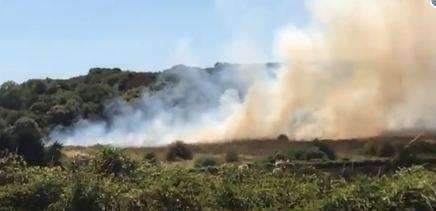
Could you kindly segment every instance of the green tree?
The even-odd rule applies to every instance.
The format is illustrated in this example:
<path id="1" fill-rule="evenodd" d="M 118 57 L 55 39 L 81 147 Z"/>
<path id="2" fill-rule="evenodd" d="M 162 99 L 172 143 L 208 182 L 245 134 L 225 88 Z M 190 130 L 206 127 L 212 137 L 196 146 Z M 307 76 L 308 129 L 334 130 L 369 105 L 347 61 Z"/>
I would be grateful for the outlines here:
<path id="1" fill-rule="evenodd" d="M 19 85 L 14 82 L 10 81 L 2 84 L 0 88 L 0 106 L 5 108 L 19 110 L 23 104 L 23 100 L 21 95 L 20 94 Z"/>
<path id="2" fill-rule="evenodd" d="M 44 160 L 44 147 L 42 141 L 42 135 L 37 123 L 33 119 L 22 117 L 16 121 L 14 125 L 6 130 L 5 135 L 3 138 L 4 146 L 12 152 L 15 152 L 23 157 L 26 162 L 32 165 L 39 165 L 43 164 Z"/>

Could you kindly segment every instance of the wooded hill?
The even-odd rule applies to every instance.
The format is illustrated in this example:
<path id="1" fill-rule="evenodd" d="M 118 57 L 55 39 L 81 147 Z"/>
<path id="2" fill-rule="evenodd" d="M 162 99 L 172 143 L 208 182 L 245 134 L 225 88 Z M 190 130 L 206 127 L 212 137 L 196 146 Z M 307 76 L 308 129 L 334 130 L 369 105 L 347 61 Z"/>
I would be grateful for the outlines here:
<path id="1" fill-rule="evenodd" d="M 233 71 L 241 65 L 224 63 L 217 63 L 214 67 L 206 68 L 189 67 L 182 65 L 177 65 L 169 69 L 158 72 L 140 72 L 124 71 L 118 68 L 91 68 L 87 75 L 66 79 L 32 79 L 20 84 L 11 81 L 3 83 L 0 88 L 0 148 L 18 152 L 18 154 L 33 154 L 48 142 L 45 138 L 55 126 L 70 126 L 81 119 L 96 120 L 104 120 L 108 117 L 104 109 L 107 101 L 120 97 L 129 102 L 133 101 L 140 96 L 141 92 L 153 93 L 178 83 L 182 75 L 190 71 L 201 72 L 202 75 L 213 75 L 222 71 Z M 42 161 L 43 153 L 38 152 L 30 157 L 38 163 Z M 261 65 L 276 68 L 279 64 L 270 63 Z M 33 163 L 25 157 L 27 162 Z"/>

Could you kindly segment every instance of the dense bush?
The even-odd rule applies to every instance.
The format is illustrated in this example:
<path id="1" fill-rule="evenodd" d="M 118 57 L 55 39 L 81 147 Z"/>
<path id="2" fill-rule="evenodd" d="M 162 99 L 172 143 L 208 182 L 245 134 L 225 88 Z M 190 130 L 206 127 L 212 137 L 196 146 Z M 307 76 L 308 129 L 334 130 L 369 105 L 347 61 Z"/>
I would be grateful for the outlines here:
<path id="1" fill-rule="evenodd" d="M 365 143 L 363 147 L 363 153 L 367 155 L 377 156 L 378 146 L 379 146 L 377 142 L 373 141 L 368 141 L 370 142 Z"/>
<path id="2" fill-rule="evenodd" d="M 194 166 L 197 167 L 207 167 L 216 166 L 218 165 L 218 161 L 216 157 L 214 155 L 210 154 L 202 154 L 198 156 L 197 156 L 194 161 Z"/>
<path id="3" fill-rule="evenodd" d="M 432 154 L 436 155 L 436 141 L 432 140 L 419 140 L 412 143 L 410 144 L 409 149 L 411 151 L 415 153 L 416 154 Z"/>
<path id="4" fill-rule="evenodd" d="M 370 141 L 365 144 L 363 150 L 364 148 L 364 153 L 369 155 L 381 157 L 392 157 L 396 155 L 397 149 L 394 144 L 393 144 L 389 142 L 380 142 Z"/>
<path id="5" fill-rule="evenodd" d="M 328 159 L 332 160 L 336 160 L 337 156 L 336 157 L 336 152 L 328 145 L 327 144 L 320 141 L 314 141 L 313 144 L 322 152 L 326 155 Z"/>
<path id="6" fill-rule="evenodd" d="M 175 161 L 179 159 L 184 160 L 189 160 L 193 158 L 193 154 L 189 146 L 181 141 L 176 141 L 176 142 L 168 146 L 166 157 L 167 160 L 170 161 Z"/>
<path id="7" fill-rule="evenodd" d="M 381 144 L 377 151 L 377 155 L 380 157 L 393 157 L 396 153 L 396 146 L 389 142 L 385 142 Z"/>
<path id="8" fill-rule="evenodd" d="M 294 158 L 293 154 L 292 154 L 293 151 L 290 151 L 291 153 L 287 152 L 289 153 L 286 153 L 282 151 L 276 151 L 271 154 L 264 157 L 260 160 L 260 163 L 268 165 L 274 164 L 276 161 L 281 160 L 290 160 Z"/>
<path id="9" fill-rule="evenodd" d="M 96 160 L 96 168 L 98 172 L 110 175 L 112 174 L 116 176 L 124 176 L 129 175 L 134 171 L 136 167 L 136 163 L 132 160 L 126 155 L 117 149 L 113 148 L 106 148 L 101 152 Z"/>
<path id="10" fill-rule="evenodd" d="M 417 160 L 417 156 L 414 150 L 415 149 L 408 145 L 403 145 L 397 144 L 396 147 L 397 151 L 395 157 L 394 155 L 393 161 L 394 165 L 399 166 L 410 166 Z"/>
<path id="11" fill-rule="evenodd" d="M 152 164 L 158 164 L 159 162 L 159 161 L 155 153 L 151 152 L 149 152 L 145 154 L 143 158 L 144 161 L 149 163 Z"/>
<path id="12" fill-rule="evenodd" d="M 277 138 L 277 140 L 282 141 L 289 141 L 289 138 L 284 134 L 280 134 Z"/>
<path id="13" fill-rule="evenodd" d="M 236 149 L 232 147 L 228 148 L 230 149 L 227 149 L 225 156 L 225 161 L 230 163 L 233 162 L 238 162 L 239 160 L 239 155 Z"/>
<path id="14" fill-rule="evenodd" d="M 306 150 L 304 154 L 306 160 L 320 159 L 324 159 L 327 158 L 327 155 L 322 151 L 317 148 L 310 148 Z"/>
<path id="15" fill-rule="evenodd" d="M 37 123 L 32 119 L 23 117 L 17 120 L 14 125 L 6 129 L 3 135 L 0 140 L 0 149 L 6 149 L 12 152 L 15 152 L 23 157 L 26 162 L 33 165 L 39 165 L 44 163 L 44 146 L 42 142 L 42 135 L 39 127 Z"/>

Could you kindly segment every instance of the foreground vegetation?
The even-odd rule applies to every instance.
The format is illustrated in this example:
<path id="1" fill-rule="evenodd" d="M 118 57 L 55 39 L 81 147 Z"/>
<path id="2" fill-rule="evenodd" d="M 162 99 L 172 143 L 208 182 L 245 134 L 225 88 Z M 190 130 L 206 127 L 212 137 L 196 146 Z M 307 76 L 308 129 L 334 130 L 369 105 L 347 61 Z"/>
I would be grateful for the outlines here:
<path id="1" fill-rule="evenodd" d="M 210 156 L 202 156 L 205 160 L 195 161 L 196 165 L 192 167 L 182 164 L 169 165 L 155 160 L 152 155 L 146 155 L 142 161 L 135 161 L 126 154 L 116 149 L 104 149 L 97 154 L 95 158 L 74 158 L 71 163 L 64 162 L 61 166 L 44 167 L 27 165 L 19 156 L 9 153 L 0 159 L 0 208 L 6 210 L 10 209 L 39 210 L 43 209 L 56 210 L 126 210 L 149 209 L 185 209 L 190 210 L 210 208 L 220 209 L 265 208 L 314 210 L 351 210 L 382 210 L 406 208 L 414 208 L 418 210 L 429 210 L 436 205 L 436 173 L 421 166 L 415 166 L 407 168 L 399 168 L 391 173 L 374 176 L 359 174 L 345 176 L 344 174 L 328 173 L 306 165 L 290 168 L 269 168 L 261 162 L 246 164 L 220 164 Z"/>

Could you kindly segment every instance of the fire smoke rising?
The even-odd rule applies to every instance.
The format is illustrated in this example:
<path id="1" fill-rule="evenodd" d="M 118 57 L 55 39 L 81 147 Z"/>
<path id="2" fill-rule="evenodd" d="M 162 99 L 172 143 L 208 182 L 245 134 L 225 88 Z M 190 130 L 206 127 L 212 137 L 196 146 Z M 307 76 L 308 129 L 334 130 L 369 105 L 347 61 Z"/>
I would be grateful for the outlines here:
<path id="1" fill-rule="evenodd" d="M 122 112 L 113 116 L 110 123 L 105 122 L 95 123 L 81 121 L 68 133 L 56 131 L 52 136 L 65 140 L 67 144 L 83 144 L 108 143 L 120 145 L 156 145 L 165 144 L 177 139 L 189 141 L 207 141 L 250 138 L 273 137 L 281 133 L 297 139 L 321 137 L 326 138 L 341 138 L 375 136 L 387 131 L 399 131 L 412 128 L 425 129 L 435 129 L 436 119 L 433 115 L 436 108 L 436 94 L 432 94 L 436 87 L 436 11 L 426 0 L 370 0 L 364 1 L 320 0 L 309 3 L 312 13 L 312 22 L 304 28 L 288 26 L 278 34 L 275 46 L 286 66 L 278 70 L 270 70 L 266 68 L 247 68 L 243 71 L 224 71 L 218 78 L 205 76 L 198 71 L 180 73 L 183 82 L 172 88 L 155 94 L 144 93 L 142 99 L 132 106 L 117 100 L 108 107 L 115 106 Z M 174 99 L 182 99 L 187 102 L 173 106 Z"/>

